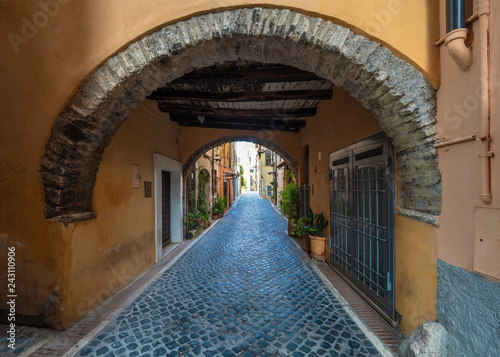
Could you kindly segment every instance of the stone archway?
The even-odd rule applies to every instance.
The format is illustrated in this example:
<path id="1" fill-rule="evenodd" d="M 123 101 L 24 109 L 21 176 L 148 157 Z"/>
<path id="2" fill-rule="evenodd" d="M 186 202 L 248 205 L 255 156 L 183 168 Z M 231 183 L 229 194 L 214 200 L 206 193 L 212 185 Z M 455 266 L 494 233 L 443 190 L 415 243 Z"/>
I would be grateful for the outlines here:
<path id="1" fill-rule="evenodd" d="M 195 151 L 186 161 L 183 166 L 183 172 L 185 176 L 192 168 L 200 157 L 209 150 L 215 147 L 229 142 L 240 141 L 247 141 L 262 145 L 274 151 L 280 155 L 290 167 L 296 177 L 298 177 L 298 164 L 295 158 L 285 150 L 271 140 L 263 137 L 256 134 L 255 136 L 251 135 L 237 135 L 225 136 L 212 141 L 204 145 Z"/>
<path id="2" fill-rule="evenodd" d="M 382 128 L 393 141 L 397 154 L 401 192 L 400 199 L 401 213 L 433 224 L 441 209 L 441 181 L 435 148 L 435 109 L 434 90 L 420 72 L 377 43 L 334 23 L 285 9 L 247 8 L 200 15 L 169 25 L 141 39 L 111 58 L 92 74 L 77 92 L 55 122 L 41 164 L 41 179 L 44 187 L 45 217 L 65 223 L 96 217 L 92 209 L 93 188 L 103 152 L 116 131 L 126 119 L 134 107 L 156 88 L 193 70 L 224 61 L 247 60 L 265 63 L 279 63 L 296 67 L 332 81 L 335 85 L 343 87 L 364 106 L 372 112 Z"/>

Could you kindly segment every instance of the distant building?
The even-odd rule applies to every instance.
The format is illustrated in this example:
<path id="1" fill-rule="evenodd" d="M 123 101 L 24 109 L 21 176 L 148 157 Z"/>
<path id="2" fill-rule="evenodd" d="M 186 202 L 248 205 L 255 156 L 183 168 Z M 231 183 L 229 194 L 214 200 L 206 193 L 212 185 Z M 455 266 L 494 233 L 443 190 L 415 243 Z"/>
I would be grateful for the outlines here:
<path id="1" fill-rule="evenodd" d="M 256 150 L 254 143 L 242 142 L 238 142 L 234 144 L 238 159 L 238 164 L 243 167 L 243 176 L 247 185 L 241 189 L 244 191 L 257 191 L 256 168 L 256 160 L 255 156 Z"/>
<path id="2" fill-rule="evenodd" d="M 259 195 L 264 198 L 273 200 L 273 203 L 276 203 L 276 186 L 277 182 L 276 173 L 276 164 L 278 157 L 276 153 L 269 149 L 263 147 L 259 145 L 259 149 L 256 156 L 257 160 L 258 173 L 259 183 Z"/>
<path id="3" fill-rule="evenodd" d="M 226 198 L 228 207 L 232 204 L 237 194 L 239 172 L 237 169 L 237 163 L 234 142 L 230 142 L 216 147 L 208 151 L 198 159 L 189 174 L 188 181 L 189 190 L 188 194 L 189 206 L 196 205 L 197 209 L 206 210 L 211 214 L 214 203 L 217 198 Z"/>

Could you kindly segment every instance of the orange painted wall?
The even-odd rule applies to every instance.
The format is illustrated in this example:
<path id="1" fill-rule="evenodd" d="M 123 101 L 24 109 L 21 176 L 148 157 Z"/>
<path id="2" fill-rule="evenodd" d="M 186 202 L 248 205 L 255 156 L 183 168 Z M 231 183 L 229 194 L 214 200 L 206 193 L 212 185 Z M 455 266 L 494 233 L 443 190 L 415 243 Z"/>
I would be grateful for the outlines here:
<path id="1" fill-rule="evenodd" d="M 309 145 L 309 174 L 311 190 L 311 208 L 315 211 L 322 211 L 326 214 L 329 210 L 328 154 L 333 152 L 381 131 L 380 127 L 369 110 L 364 108 L 342 88 L 335 88 L 332 99 L 328 101 L 322 101 L 318 109 L 318 114 L 313 118 L 309 119 L 307 124 L 300 134 L 302 151 L 305 156 L 305 147 Z M 305 166 L 302 159 L 300 181 L 305 182 Z M 319 159 L 319 153 L 321 153 L 321 159 Z"/>
<path id="2" fill-rule="evenodd" d="M 106 149 L 100 166 L 94 191 L 94 206 L 98 218 L 68 225 L 68 254 L 71 262 L 66 273 L 64 322 L 67 325 L 77 321 L 90 311 L 155 263 L 155 244 L 154 197 L 145 198 L 143 181 L 154 181 L 153 153 L 159 153 L 175 160 L 180 159 L 176 139 L 179 133 L 176 127 L 168 122 L 168 115 L 159 113 L 154 103 L 146 103 L 138 106 L 113 138 L 111 143 Z M 140 189 L 131 188 L 131 164 L 140 166 Z"/>
<path id="3" fill-rule="evenodd" d="M 153 153 L 159 153 L 177 161 L 179 157 L 177 141 L 178 130 L 167 121 L 168 116 L 160 113 L 151 105 L 140 104 L 116 134 L 105 152 L 100 166 L 94 191 L 94 207 L 98 215 L 96 219 L 69 225 L 67 229 L 68 249 L 65 253 L 70 261 L 66 273 L 64 323 L 68 325 L 78 320 L 109 297 L 118 290 L 155 263 L 155 242 L 154 197 L 145 198 L 143 185 L 144 181 L 154 181 Z M 140 165 L 141 186 L 138 190 L 131 188 L 131 164 Z"/>
<path id="4" fill-rule="evenodd" d="M 94 1 L 90 0 L 57 0 L 45 3 L 52 6 L 42 8 L 38 0 L 0 0 L 0 106 L 3 110 L 0 125 L 0 195 L 0 243 L 5 246 L 17 245 L 18 249 L 18 278 L 20 302 L 16 308 L 19 315 L 39 316 L 46 315 L 46 321 L 57 327 L 65 326 L 79 317 L 78 308 L 107 288 L 113 273 L 98 274 L 99 270 L 86 267 L 99 257 L 108 262 L 102 269 L 121 269 L 122 260 L 115 258 L 136 252 L 150 235 L 151 204 L 128 190 L 125 178 L 132 162 L 138 160 L 145 177 L 151 177 L 152 153 L 156 151 L 172 158 L 183 160 L 199 143 L 186 143 L 192 135 L 198 136 L 195 131 L 188 130 L 182 136 L 180 152 L 172 140 L 159 137 L 163 130 L 168 130 L 166 137 L 172 138 L 172 132 L 163 126 L 152 108 L 140 107 L 120 130 L 105 153 L 96 184 L 94 207 L 99 215 L 96 220 L 71 225 L 65 229 L 59 224 L 45 221 L 43 214 L 43 194 L 39 176 L 40 162 L 52 125 L 71 97 L 90 74 L 108 58 L 135 40 L 167 24 L 194 14 L 220 9 L 261 4 L 258 0 L 235 1 L 223 0 L 164 1 L 150 0 L 139 1 L 125 0 Z M 329 1 L 271 0 L 265 6 L 292 8 L 302 12 L 332 20 L 380 42 L 420 70 L 435 84 L 439 84 L 438 51 L 432 44 L 437 37 L 436 5 L 433 0 L 406 2 L 399 0 L 335 0 Z M 276 141 L 294 156 L 300 156 L 296 134 L 275 134 Z M 111 233 L 112 220 L 120 227 L 124 217 L 141 221 L 145 228 L 140 231 L 123 228 Z M 133 274 L 150 265 L 152 255 L 144 245 L 139 254 L 142 265 Z M 51 293 L 57 294 L 61 300 L 45 312 L 45 307 Z M 88 283 L 92 276 L 101 279 L 94 288 L 85 291 L 80 288 Z M 221 134 L 206 130 L 203 135 L 214 138 Z M 111 182 L 109 176 L 115 174 L 120 179 Z M 117 202 L 124 204 L 122 208 L 116 209 Z M 0 291 L 5 297 L 5 289 L 2 284 Z M 136 215 L 139 206 L 144 212 Z M 25 25 L 34 21 L 39 25 Z"/>
<path id="5" fill-rule="evenodd" d="M 436 262 L 437 228 L 403 217 L 396 215 L 395 230 L 395 283 L 396 288 L 395 299 L 396 311 L 402 315 L 401 329 L 408 334 L 424 321 L 435 320 L 435 308 L 437 289 L 437 267 Z M 305 154 L 305 146 L 309 145 L 311 207 L 315 213 L 324 212 L 325 216 L 329 218 L 329 197 L 328 158 L 329 154 L 381 131 L 380 127 L 369 111 L 365 109 L 343 89 L 335 88 L 333 98 L 320 104 L 317 116 L 309 120 L 306 127 L 301 133 L 301 148 Z M 302 160 L 301 173 L 301 183 L 305 178 L 305 166 Z M 327 245 L 327 260 L 330 253 Z"/>

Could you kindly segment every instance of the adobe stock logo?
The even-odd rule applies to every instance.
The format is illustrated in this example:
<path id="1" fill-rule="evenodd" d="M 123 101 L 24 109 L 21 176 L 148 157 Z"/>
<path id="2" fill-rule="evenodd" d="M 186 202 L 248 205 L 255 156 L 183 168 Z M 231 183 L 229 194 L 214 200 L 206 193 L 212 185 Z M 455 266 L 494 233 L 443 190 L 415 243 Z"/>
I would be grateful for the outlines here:
<path id="1" fill-rule="evenodd" d="M 73 0 L 39 0 L 38 3 L 40 10 L 33 13 L 30 19 L 24 15 L 21 19 L 22 24 L 19 33 L 13 32 L 8 32 L 7 37 L 15 53 L 18 54 L 20 46 L 27 43 L 39 33 L 40 29 L 45 27 L 49 22 L 50 18 L 54 18 L 59 13 L 61 5 L 69 4 L 68 3 Z"/>

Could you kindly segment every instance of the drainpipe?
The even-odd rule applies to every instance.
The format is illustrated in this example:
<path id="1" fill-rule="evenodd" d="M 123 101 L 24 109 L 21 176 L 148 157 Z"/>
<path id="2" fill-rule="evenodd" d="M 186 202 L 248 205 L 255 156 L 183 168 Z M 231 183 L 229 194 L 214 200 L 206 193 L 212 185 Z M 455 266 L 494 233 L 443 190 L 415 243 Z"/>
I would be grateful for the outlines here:
<path id="1" fill-rule="evenodd" d="M 480 68 L 481 90 L 481 152 L 480 156 L 481 160 L 481 176 L 482 174 L 481 185 L 482 189 L 481 196 L 482 201 L 488 204 L 492 202 L 491 185 L 491 158 L 493 154 L 490 150 L 490 89 L 489 66 L 489 24 L 490 0 L 478 0 L 478 7 L 479 31 L 480 52 Z"/>
<path id="2" fill-rule="evenodd" d="M 472 62 L 472 50 L 465 45 L 465 41 L 467 37 L 468 31 L 466 28 L 465 9 L 465 0 L 447 0 L 447 34 L 444 40 L 449 54 L 462 71 L 468 70 Z"/>
<path id="3" fill-rule="evenodd" d="M 462 71 L 468 70 L 472 62 L 472 50 L 465 45 L 465 41 L 467 37 L 468 31 L 465 27 L 467 22 L 471 22 L 478 19 L 479 23 L 479 32 L 478 36 L 479 48 L 479 63 L 481 88 L 480 107 L 480 133 L 481 149 L 480 153 L 481 165 L 481 192 L 480 196 L 483 202 L 488 204 L 492 202 L 491 185 L 491 158 L 493 154 L 490 150 L 490 90 L 489 67 L 489 24 L 490 0 L 477 0 L 477 12 L 466 21 L 465 16 L 465 0 L 447 0 L 447 34 L 444 39 L 449 55 L 456 63 Z"/>

